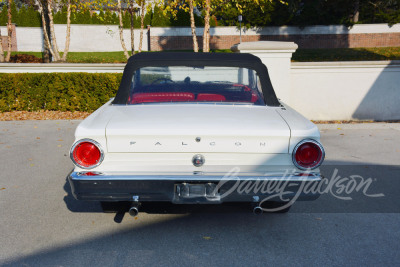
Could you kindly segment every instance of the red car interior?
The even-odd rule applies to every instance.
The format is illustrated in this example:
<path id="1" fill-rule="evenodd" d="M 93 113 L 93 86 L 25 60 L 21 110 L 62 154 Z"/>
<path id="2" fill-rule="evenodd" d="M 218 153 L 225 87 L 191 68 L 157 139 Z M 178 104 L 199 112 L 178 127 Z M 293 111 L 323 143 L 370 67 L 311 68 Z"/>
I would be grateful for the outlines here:
<path id="1" fill-rule="evenodd" d="M 257 102 L 259 98 L 257 92 L 253 90 L 249 87 L 245 85 L 241 84 L 235 84 L 232 86 L 238 87 L 242 87 L 241 92 L 239 91 L 233 95 L 227 91 L 227 95 L 220 94 L 206 93 L 201 93 L 197 94 L 189 92 L 145 92 L 135 93 L 129 98 L 128 103 L 133 104 L 147 103 L 168 102 L 194 102 L 198 101 L 223 102 L 227 101 L 230 102 L 239 102 L 243 99 L 247 99 L 248 102 L 255 103 Z M 251 94 L 251 99 L 249 99 L 249 94 Z M 243 94 L 243 96 L 240 95 Z"/>
<path id="2" fill-rule="evenodd" d="M 177 102 L 194 101 L 195 98 L 193 93 L 183 92 L 160 92 L 158 93 L 137 93 L 133 94 L 131 99 L 130 102 L 132 104 L 147 103 L 156 102 Z"/>
<path id="3" fill-rule="evenodd" d="M 225 96 L 218 94 L 198 94 L 196 100 L 199 101 L 224 101 L 226 100 Z"/>
<path id="4" fill-rule="evenodd" d="M 233 86 L 238 87 L 243 87 L 245 91 L 250 92 L 252 93 L 251 102 L 254 103 L 258 100 L 258 95 L 249 87 L 245 85 L 241 84 L 233 84 Z"/>
<path id="5" fill-rule="evenodd" d="M 254 103 L 258 100 L 258 95 L 254 92 L 252 92 L 251 102 Z"/>

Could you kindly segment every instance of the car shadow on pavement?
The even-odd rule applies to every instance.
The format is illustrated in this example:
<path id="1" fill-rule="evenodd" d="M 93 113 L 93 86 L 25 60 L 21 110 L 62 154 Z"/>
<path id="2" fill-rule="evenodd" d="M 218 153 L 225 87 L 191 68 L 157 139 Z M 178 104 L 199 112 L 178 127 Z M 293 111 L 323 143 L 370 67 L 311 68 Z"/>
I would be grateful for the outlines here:
<path id="1" fill-rule="evenodd" d="M 225 254 L 228 246 L 238 253 L 243 253 L 242 243 L 246 243 L 250 247 L 255 242 L 260 244 L 268 241 L 260 241 L 259 230 L 273 233 L 273 238 L 267 233 L 268 239 L 275 240 L 282 239 L 277 227 L 289 224 L 284 222 L 286 215 L 279 214 L 270 218 L 263 216 L 248 215 L 240 216 L 236 213 L 232 214 L 202 213 L 192 213 L 187 215 L 170 216 L 170 215 L 158 217 L 157 221 L 143 217 L 136 220 L 131 217 L 127 225 L 121 225 L 120 229 L 98 232 L 94 227 L 92 231 L 97 234 L 87 237 L 83 237 L 77 240 L 37 250 L 32 254 L 1 262 L 3 266 L 161 266 L 171 266 L 175 258 L 178 266 L 192 266 L 193 261 L 198 263 L 194 265 L 210 265 L 205 263 L 214 263 L 211 265 L 233 266 L 235 262 L 234 258 L 222 260 L 221 255 Z M 316 232 L 312 229 L 308 229 L 309 233 Z M 293 239 L 287 236 L 283 239 Z"/>
<path id="2" fill-rule="evenodd" d="M 99 202 L 89 201 L 79 201 L 77 200 L 73 197 L 70 185 L 68 181 L 68 177 L 69 175 L 72 171 L 66 176 L 65 181 L 66 181 L 63 187 L 63 188 L 66 193 L 65 198 L 64 196 L 64 201 L 68 210 L 72 211 L 73 212 L 102 212 L 101 206 L 100 206 Z"/>
<path id="3" fill-rule="evenodd" d="M 303 213 L 400 213 L 400 196 L 397 191 L 400 186 L 400 179 L 398 179 L 400 172 L 400 166 L 394 165 L 351 164 L 348 162 L 331 162 L 327 161 L 325 165 L 321 166 L 321 171 L 325 177 L 323 185 L 319 190 L 322 195 L 315 201 L 303 201 L 295 202 L 290 212 Z M 252 215 L 254 206 L 252 203 L 225 203 L 216 205 L 210 204 L 189 204 L 179 205 L 163 202 L 155 202 L 153 203 L 142 203 L 139 215 L 143 212 L 149 214 L 240 214 Z M 64 201 L 68 209 L 73 212 L 103 212 L 100 202 L 92 201 L 78 201 L 73 196 L 67 178 L 64 187 L 66 194 Z M 130 202 L 123 202 L 116 212 L 114 222 L 121 222 L 125 212 L 127 212 L 130 206 Z"/>

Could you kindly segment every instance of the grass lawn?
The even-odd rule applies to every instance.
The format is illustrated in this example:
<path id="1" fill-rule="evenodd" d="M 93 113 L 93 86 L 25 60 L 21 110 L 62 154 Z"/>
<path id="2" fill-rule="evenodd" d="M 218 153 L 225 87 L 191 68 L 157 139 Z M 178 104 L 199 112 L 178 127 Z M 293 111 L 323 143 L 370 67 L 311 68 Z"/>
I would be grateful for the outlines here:
<path id="1" fill-rule="evenodd" d="M 299 49 L 293 54 L 292 61 L 297 62 L 334 61 L 360 61 L 383 60 L 400 60 L 400 47 L 383 47 L 379 48 L 349 48 L 327 49 Z M 68 57 L 68 63 L 123 63 L 127 61 L 122 51 L 120 52 L 69 52 Z M 33 55 L 40 58 L 42 57 L 42 52 L 14 52 L 11 54 L 26 54 Z M 215 53 L 226 52 L 231 52 L 230 49 L 217 49 L 210 52 L 217 52 Z M 191 52 L 188 50 L 178 50 L 182 52 Z"/>
<path id="2" fill-rule="evenodd" d="M 68 52 L 68 62 L 71 63 L 126 63 L 126 58 L 122 50 L 118 52 Z M 42 52 L 24 52 L 12 52 L 12 55 L 20 54 L 24 54 L 33 55 L 39 58 L 42 58 Z M 216 53 L 227 52 L 231 52 L 231 49 L 215 49 L 210 51 Z M 175 50 L 173 51 L 165 51 L 168 52 L 191 52 L 191 50 Z"/>
<path id="3" fill-rule="evenodd" d="M 68 55 L 67 61 L 70 63 L 121 63 L 126 62 L 126 59 L 123 52 L 121 51 L 119 52 L 69 52 Z M 12 55 L 19 54 L 24 54 L 33 55 L 39 58 L 42 58 L 42 52 L 12 52 Z"/>

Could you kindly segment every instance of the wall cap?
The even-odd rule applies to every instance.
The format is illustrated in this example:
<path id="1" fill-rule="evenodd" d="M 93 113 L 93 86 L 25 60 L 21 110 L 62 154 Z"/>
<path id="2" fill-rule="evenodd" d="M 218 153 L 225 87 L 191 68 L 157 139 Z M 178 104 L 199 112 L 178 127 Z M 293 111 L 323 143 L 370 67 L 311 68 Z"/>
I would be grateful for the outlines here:
<path id="1" fill-rule="evenodd" d="M 298 47 L 297 43 L 291 42 L 271 41 L 258 41 L 256 42 L 245 42 L 233 45 L 230 49 L 235 52 L 246 50 L 246 51 L 253 50 L 295 50 L 289 52 L 294 52 Z"/>
<path id="2" fill-rule="evenodd" d="M 400 68 L 400 60 L 387 60 L 383 61 L 342 61 L 320 62 L 291 62 L 291 69 L 318 68 L 342 68 L 340 69 L 347 68 L 375 68 L 379 67 L 388 68 Z"/>

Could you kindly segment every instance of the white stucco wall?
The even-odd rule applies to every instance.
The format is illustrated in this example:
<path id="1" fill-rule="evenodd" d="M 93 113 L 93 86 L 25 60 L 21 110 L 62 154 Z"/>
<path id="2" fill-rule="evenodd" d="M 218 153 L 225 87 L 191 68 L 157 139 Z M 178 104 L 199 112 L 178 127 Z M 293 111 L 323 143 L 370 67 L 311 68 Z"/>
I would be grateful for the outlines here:
<path id="1" fill-rule="evenodd" d="M 71 27 L 71 40 L 70 51 L 75 52 L 83 52 L 90 51 L 94 52 L 109 51 L 123 51 L 119 39 L 118 25 L 73 25 Z M 360 25 L 355 25 L 350 28 L 341 25 L 319 26 L 313 26 L 301 28 L 291 26 L 273 27 L 268 27 L 248 29 L 242 29 L 242 36 L 267 35 L 286 35 L 305 34 L 309 35 L 316 34 L 346 34 L 369 33 L 396 33 L 400 32 L 400 24 L 396 24 L 390 27 L 386 24 L 364 24 Z M 43 44 L 41 28 L 33 27 L 16 27 L 17 37 L 18 51 L 42 51 Z M 172 28 L 164 27 L 151 27 L 151 36 L 191 36 L 191 31 L 190 27 L 176 27 Z M 210 29 L 210 34 L 222 36 L 227 35 L 239 35 L 239 29 L 236 27 L 214 27 Z M 55 25 L 56 37 L 60 49 L 64 49 L 66 30 L 66 25 Z M 130 29 L 124 29 L 124 37 L 129 51 L 130 43 Z M 143 50 L 147 51 L 147 29 L 144 29 Z M 140 30 L 135 30 L 135 47 L 138 48 L 139 42 L 139 34 Z M 196 32 L 199 37 L 203 34 L 203 28 L 197 28 Z M 6 35 L 6 27 L 1 27 L 2 35 Z"/>
<path id="2" fill-rule="evenodd" d="M 379 61 L 377 62 L 352 62 L 292 63 L 291 72 L 290 105 L 309 119 L 318 120 L 351 120 L 355 119 L 368 120 L 396 120 L 400 119 L 400 61 Z"/>
<path id="3" fill-rule="evenodd" d="M 7 27 L 5 26 L 0 26 L 1 37 L 2 36 L 7 36 Z"/>
<path id="4" fill-rule="evenodd" d="M 122 48 L 120 40 L 118 26 L 114 25 L 71 25 L 71 38 L 69 51 L 74 52 L 87 52 L 122 51 Z M 29 51 L 38 52 L 43 51 L 42 29 L 35 27 L 17 27 L 16 30 L 18 46 L 18 51 Z M 63 51 L 65 46 L 66 25 L 55 25 L 56 40 L 60 50 Z M 130 29 L 124 29 L 124 38 L 127 49 L 130 50 Z M 142 50 L 147 52 L 147 29 L 144 29 L 143 34 L 143 41 Z M 139 45 L 140 29 L 135 30 L 135 50 L 138 50 Z"/>

